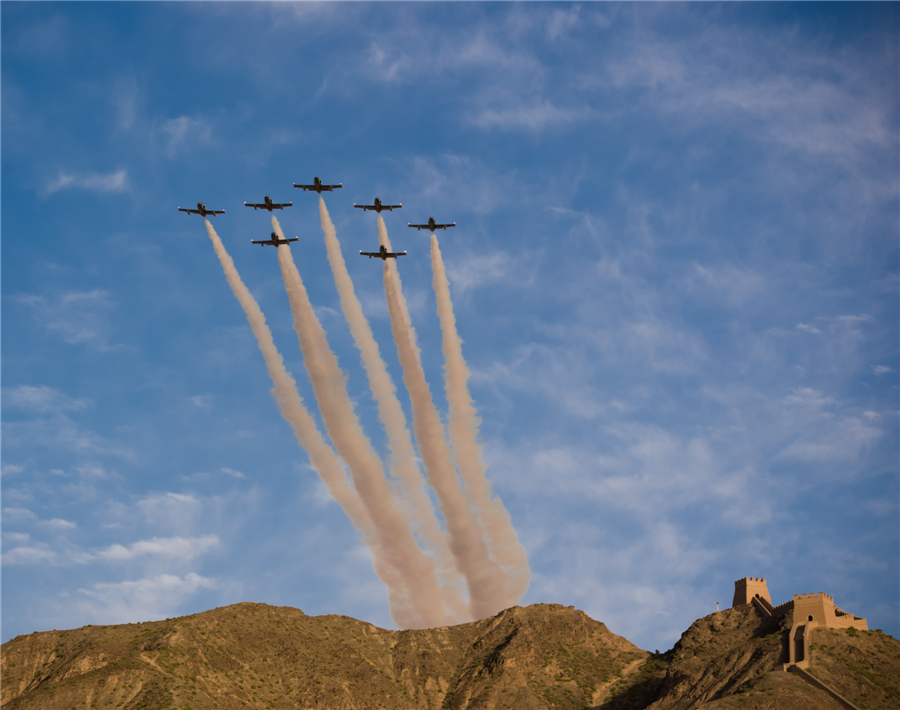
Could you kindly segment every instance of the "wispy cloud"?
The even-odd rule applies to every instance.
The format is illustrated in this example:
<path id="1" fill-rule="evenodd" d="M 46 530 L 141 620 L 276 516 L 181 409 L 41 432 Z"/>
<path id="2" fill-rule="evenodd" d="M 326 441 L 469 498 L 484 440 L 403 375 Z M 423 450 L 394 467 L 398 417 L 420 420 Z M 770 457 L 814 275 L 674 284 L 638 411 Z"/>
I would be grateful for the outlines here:
<path id="1" fill-rule="evenodd" d="M 53 388 L 46 386 L 36 386 L 21 385 L 13 387 L 4 387 L 2 393 L 4 406 L 40 413 L 57 412 L 75 410 L 82 410 L 90 406 L 91 401 L 87 399 L 74 399 Z"/>
<path id="2" fill-rule="evenodd" d="M 808 325 L 801 322 L 797 324 L 796 329 L 806 333 L 815 334 L 820 334 L 822 331 L 818 328 L 814 326 Z"/>
<path id="3" fill-rule="evenodd" d="M 571 108 L 561 108 L 546 99 L 532 103 L 515 101 L 516 105 L 497 108 L 484 108 L 468 118 L 473 125 L 483 129 L 499 128 L 507 130 L 514 129 L 526 129 L 535 133 L 552 126 L 561 126 L 591 119 L 593 111 L 589 107 Z"/>
<path id="4" fill-rule="evenodd" d="M 17 547 L 8 551 L 4 550 L 2 557 L 2 561 L 4 565 L 26 565 L 46 563 L 53 561 L 56 557 L 56 553 L 52 550 L 44 543 L 39 543 L 38 545 Z"/>
<path id="5" fill-rule="evenodd" d="M 168 157 L 173 157 L 179 153 L 188 149 L 195 144 L 208 145 L 212 144 L 212 126 L 206 119 L 187 116 L 182 116 L 166 120 L 160 126 L 159 131 L 167 136 L 165 152 Z"/>
<path id="6" fill-rule="evenodd" d="M 59 336 L 64 342 L 74 345 L 89 345 L 101 351 L 120 350 L 126 346 L 109 344 L 109 336 L 111 328 L 109 314 L 117 308 L 115 302 L 108 291 L 100 289 L 89 291 L 70 291 L 55 297 L 27 294 L 22 294 L 15 297 L 17 302 L 33 310 L 38 323 Z"/>
<path id="7" fill-rule="evenodd" d="M 96 433 L 78 424 L 64 414 L 59 413 L 49 417 L 12 422 L 3 420 L 2 427 L 4 447 L 15 448 L 38 451 L 45 450 L 66 450 L 89 454 L 109 455 L 128 459 L 135 455 L 129 448 L 112 443 Z"/>
<path id="8" fill-rule="evenodd" d="M 110 102 L 113 107 L 118 129 L 124 131 L 131 129 L 135 122 L 138 92 L 137 81 L 132 77 L 117 81 L 110 97 Z"/>
<path id="9" fill-rule="evenodd" d="M 129 560 L 144 556 L 151 556 L 186 561 L 203 554 L 220 544 L 218 536 L 214 534 L 188 538 L 181 537 L 155 538 L 139 541 L 126 546 L 116 544 L 98 552 L 98 556 L 103 560 L 117 562 Z"/>
<path id="10" fill-rule="evenodd" d="M 68 173 L 61 170 L 56 179 L 48 183 L 45 191 L 50 194 L 66 189 L 81 189 L 99 192 L 125 192 L 128 188 L 128 178 L 126 170 L 122 169 L 110 174 L 88 173 Z"/>
<path id="11" fill-rule="evenodd" d="M 85 620 L 81 623 L 122 623 L 160 619 L 175 614 L 179 606 L 201 590 L 212 590 L 220 587 L 217 580 L 201 576 L 194 572 L 183 576 L 164 574 L 137 580 L 112 583 L 100 583 L 81 589 L 67 599 L 62 597 L 60 604 L 74 607 L 71 614 Z"/>
<path id="12" fill-rule="evenodd" d="M 209 411 L 211 410 L 215 401 L 215 395 L 211 394 L 207 394 L 203 395 L 198 395 L 187 398 L 195 407 Z"/>

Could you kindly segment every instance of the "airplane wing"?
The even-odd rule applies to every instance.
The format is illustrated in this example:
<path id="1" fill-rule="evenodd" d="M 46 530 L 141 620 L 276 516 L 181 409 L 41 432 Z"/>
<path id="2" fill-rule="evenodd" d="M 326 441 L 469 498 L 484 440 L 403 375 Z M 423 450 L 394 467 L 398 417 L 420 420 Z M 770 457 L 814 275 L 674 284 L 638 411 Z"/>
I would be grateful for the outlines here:
<path id="1" fill-rule="evenodd" d="M 288 202 L 290 203 L 274 203 L 270 206 L 274 209 L 283 209 L 283 208 L 292 206 L 292 202 Z"/>
<path id="2" fill-rule="evenodd" d="M 374 205 L 369 206 L 363 205 L 358 205 L 354 203 L 354 208 L 359 208 L 364 210 L 373 210 L 375 209 Z"/>
<path id="3" fill-rule="evenodd" d="M 178 210 L 184 212 L 188 214 L 200 214 L 199 210 L 194 209 L 182 208 L 179 207 Z"/>
<path id="4" fill-rule="evenodd" d="M 391 211 L 394 209 L 398 209 L 402 208 L 402 204 L 397 204 L 399 205 L 382 205 L 382 210 L 386 210 Z"/>
<path id="5" fill-rule="evenodd" d="M 360 255 L 363 255 L 368 257 L 371 258 L 375 257 L 380 258 L 381 254 L 378 252 L 372 253 L 359 251 Z"/>
<path id="6" fill-rule="evenodd" d="M 207 210 L 207 214 L 211 215 L 224 214 L 225 214 L 225 210 L 218 211 L 216 210 Z"/>
<path id="7" fill-rule="evenodd" d="M 407 253 L 405 250 L 404 252 L 392 253 L 388 253 L 385 255 L 389 258 L 394 258 L 396 259 L 397 257 L 406 255 Z"/>
<path id="8" fill-rule="evenodd" d="M 260 204 L 248 203 L 244 202 L 245 206 L 254 208 L 254 210 L 259 209 L 265 209 L 268 207 L 264 204 Z"/>
<path id="9" fill-rule="evenodd" d="M 252 245 L 253 244 L 266 245 L 273 245 L 277 246 L 276 242 L 273 240 L 251 240 Z"/>

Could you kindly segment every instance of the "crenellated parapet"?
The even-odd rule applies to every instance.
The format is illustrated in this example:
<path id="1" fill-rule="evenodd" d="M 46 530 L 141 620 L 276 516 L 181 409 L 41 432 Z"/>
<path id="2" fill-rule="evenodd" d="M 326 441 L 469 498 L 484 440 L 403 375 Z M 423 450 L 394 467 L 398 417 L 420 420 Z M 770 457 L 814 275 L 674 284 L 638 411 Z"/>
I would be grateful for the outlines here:
<path id="1" fill-rule="evenodd" d="M 816 593 L 810 593 L 797 595 L 793 595 L 794 600 L 803 599 L 817 599 L 820 597 L 833 605 L 833 597 L 823 592 L 818 592 Z"/>
<path id="2" fill-rule="evenodd" d="M 784 614 L 793 609 L 794 603 L 793 599 L 790 600 L 779 605 L 774 607 L 773 614 L 775 616 L 779 616 Z"/>

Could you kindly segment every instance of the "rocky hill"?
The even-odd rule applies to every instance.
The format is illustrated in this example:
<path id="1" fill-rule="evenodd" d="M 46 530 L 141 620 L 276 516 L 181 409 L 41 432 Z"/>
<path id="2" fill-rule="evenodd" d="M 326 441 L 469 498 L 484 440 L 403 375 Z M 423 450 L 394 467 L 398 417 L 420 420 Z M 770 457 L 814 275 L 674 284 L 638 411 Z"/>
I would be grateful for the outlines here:
<path id="1" fill-rule="evenodd" d="M 435 710 L 520 709 L 685 710 L 692 708 L 759 710 L 776 707 L 791 710 L 842 708 L 831 697 L 792 674 L 771 672 L 781 659 L 790 616 L 765 620 L 749 605 L 727 610 L 696 621 L 671 651 L 664 654 L 648 654 L 576 609 L 552 604 L 510 608 L 489 619 L 453 627 L 395 632 L 342 616 L 309 617 L 296 609 L 244 603 L 165 621 L 33 633 L 4 643 L 0 652 L 0 704 L 7 710 L 137 709 L 226 709 Z M 900 707 L 900 642 L 879 632 L 815 631 L 811 672 L 864 710 Z"/>

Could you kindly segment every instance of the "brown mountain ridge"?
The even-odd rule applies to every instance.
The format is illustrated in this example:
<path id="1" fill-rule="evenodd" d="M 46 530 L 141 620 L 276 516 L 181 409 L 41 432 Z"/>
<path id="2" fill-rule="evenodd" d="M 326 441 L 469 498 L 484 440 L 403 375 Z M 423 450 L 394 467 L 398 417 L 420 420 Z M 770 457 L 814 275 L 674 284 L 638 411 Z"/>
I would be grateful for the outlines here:
<path id="1" fill-rule="evenodd" d="M 439 710 L 520 709 L 685 710 L 833 709 L 885 710 L 900 707 L 900 642 L 881 632 L 820 628 L 812 638 L 809 672 L 843 697 L 846 705 L 792 673 L 774 671 L 785 661 L 792 614 L 769 618 L 748 603 L 697 620 L 667 654 L 653 654 L 642 650 L 575 608 L 546 604 L 510 608 L 490 618 L 457 626 L 423 630 L 391 631 L 341 615 L 311 617 L 294 608 L 242 603 L 193 615 L 161 621 L 31 633 L 5 642 L 0 650 L 0 703 L 5 710 L 139 709 L 219 709 Z"/>

